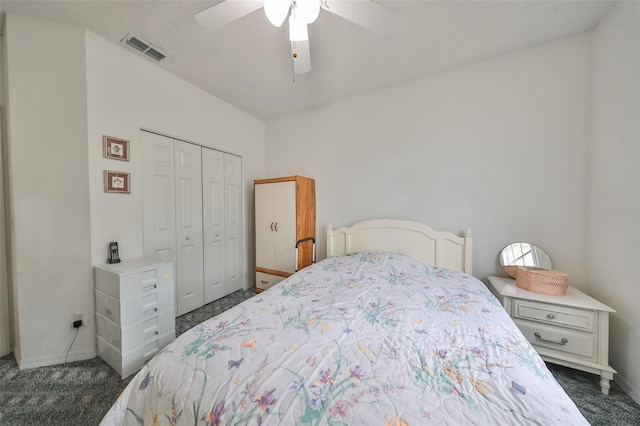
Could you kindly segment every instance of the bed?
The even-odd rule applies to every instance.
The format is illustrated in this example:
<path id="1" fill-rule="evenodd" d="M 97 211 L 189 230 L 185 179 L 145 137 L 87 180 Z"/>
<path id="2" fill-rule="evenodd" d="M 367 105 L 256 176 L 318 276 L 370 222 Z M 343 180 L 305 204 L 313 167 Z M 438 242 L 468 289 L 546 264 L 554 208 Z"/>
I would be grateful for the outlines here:
<path id="1" fill-rule="evenodd" d="M 266 291 L 197 326 L 177 338 L 138 372 L 104 418 L 102 424 L 275 425 L 472 425 L 579 425 L 588 423 L 488 289 L 471 275 L 472 238 L 469 230 L 461 237 L 412 222 L 374 219 L 343 228 L 327 230 L 327 259 L 305 268 Z"/>

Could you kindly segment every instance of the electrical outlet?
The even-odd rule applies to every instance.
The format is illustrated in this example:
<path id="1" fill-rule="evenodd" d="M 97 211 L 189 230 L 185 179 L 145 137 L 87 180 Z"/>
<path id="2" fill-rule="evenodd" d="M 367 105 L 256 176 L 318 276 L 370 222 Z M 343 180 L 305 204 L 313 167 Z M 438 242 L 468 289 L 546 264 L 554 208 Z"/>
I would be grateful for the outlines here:
<path id="1" fill-rule="evenodd" d="M 81 313 L 76 312 L 78 313 L 74 313 L 74 328 L 77 321 L 80 321 L 80 326 L 81 326 L 85 325 L 84 318 L 84 313 L 80 312 Z"/>

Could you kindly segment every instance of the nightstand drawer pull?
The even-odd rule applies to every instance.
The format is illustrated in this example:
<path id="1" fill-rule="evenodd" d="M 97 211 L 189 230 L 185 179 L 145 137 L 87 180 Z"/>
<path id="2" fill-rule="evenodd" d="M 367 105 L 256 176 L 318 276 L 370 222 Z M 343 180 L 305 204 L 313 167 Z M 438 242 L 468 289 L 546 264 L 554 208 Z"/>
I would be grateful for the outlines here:
<path id="1" fill-rule="evenodd" d="M 548 314 L 547 317 L 549 319 L 554 319 L 555 317 L 556 316 L 552 314 Z"/>
<path id="2" fill-rule="evenodd" d="M 541 333 L 535 332 L 534 335 L 536 337 L 537 341 L 549 343 L 559 345 L 565 345 L 568 343 L 568 339 L 566 338 L 562 338 L 560 342 L 558 342 L 542 338 L 540 334 Z"/>

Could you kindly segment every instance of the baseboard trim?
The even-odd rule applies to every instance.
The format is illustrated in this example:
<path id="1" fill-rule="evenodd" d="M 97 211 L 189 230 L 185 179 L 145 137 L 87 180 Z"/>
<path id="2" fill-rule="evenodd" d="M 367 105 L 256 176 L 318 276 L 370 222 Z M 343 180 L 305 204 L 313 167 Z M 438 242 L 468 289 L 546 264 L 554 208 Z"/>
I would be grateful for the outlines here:
<path id="1" fill-rule="evenodd" d="M 16 355 L 16 361 L 20 370 L 55 365 L 65 363 L 65 354 L 60 355 L 55 355 L 30 359 L 19 359 Z M 83 360 L 95 358 L 97 355 L 97 350 L 92 350 L 90 351 L 82 351 L 70 352 L 67 358 L 67 362 Z"/>
<path id="2" fill-rule="evenodd" d="M 640 392 L 627 380 L 619 374 L 616 374 L 614 378 L 614 382 L 622 388 L 628 396 L 629 395 L 636 403 L 640 404 Z"/>

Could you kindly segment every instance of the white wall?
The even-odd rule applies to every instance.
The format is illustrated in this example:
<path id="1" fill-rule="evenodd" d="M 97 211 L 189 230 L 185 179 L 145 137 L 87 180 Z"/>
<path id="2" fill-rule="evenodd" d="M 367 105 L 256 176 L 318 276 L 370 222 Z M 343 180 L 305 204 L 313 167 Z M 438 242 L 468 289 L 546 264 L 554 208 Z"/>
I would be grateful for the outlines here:
<path id="1" fill-rule="evenodd" d="M 583 34 L 493 58 L 400 86 L 354 98 L 322 108 L 272 121 L 267 124 L 267 176 L 302 174 L 316 179 L 319 256 L 325 255 L 325 225 L 343 226 L 359 220 L 375 218 L 400 218 L 428 223 L 437 229 L 460 233 L 470 224 L 474 234 L 474 275 L 481 278 L 499 272 L 498 253 L 508 242 L 531 241 L 548 250 L 556 268 L 568 272 L 573 285 L 584 288 L 587 175 L 587 147 L 589 131 L 590 55 L 590 35 Z"/>
<path id="2" fill-rule="evenodd" d="M 73 336 L 73 312 L 85 312 L 86 327 L 82 327 L 68 359 L 90 358 L 96 354 L 92 265 L 105 263 L 108 241 L 119 241 L 122 259 L 142 257 L 142 203 L 140 191 L 140 128 L 146 128 L 242 156 L 245 187 L 245 231 L 246 286 L 252 286 L 252 228 L 249 224 L 252 213 L 252 179 L 264 176 L 264 126 L 262 122 L 169 74 L 143 59 L 84 30 L 8 14 L 6 27 L 9 69 L 8 82 L 8 114 L 13 218 L 15 222 L 15 264 L 18 270 L 13 278 L 16 343 L 15 353 L 21 368 L 61 362 Z M 104 134 L 131 140 L 131 162 L 102 159 L 102 138 Z M 102 172 L 105 168 L 131 172 L 131 194 L 104 194 Z"/>
<path id="3" fill-rule="evenodd" d="M 618 3 L 597 27 L 593 36 L 593 64 L 592 103 L 593 113 L 590 156 L 589 183 L 587 272 L 589 293 L 617 310 L 611 319 L 611 365 L 619 371 L 615 379 L 636 401 L 640 401 L 640 369 L 637 364 L 640 357 L 640 266 L 640 64 L 640 5 L 635 2 Z"/>
<path id="4" fill-rule="evenodd" d="M 89 194 L 87 156 L 86 88 L 84 66 L 85 43 L 82 30 L 28 19 L 8 14 L 5 28 L 7 65 L 7 132 L 9 172 L 8 183 L 12 191 L 9 222 L 14 225 L 11 231 L 15 239 L 12 256 L 15 335 L 15 355 L 22 368 L 62 361 L 74 335 L 72 324 L 74 312 L 84 311 L 88 314 L 93 305 L 90 247 Z M 91 356 L 96 350 L 89 342 L 94 339 L 82 332 L 69 359 Z"/>
<path id="5" fill-rule="evenodd" d="M 110 241 L 118 241 L 121 259 L 134 258 L 143 256 L 140 138 L 141 128 L 238 155 L 243 157 L 245 220 L 245 286 L 253 287 L 253 225 L 251 221 L 253 213 L 253 179 L 264 177 L 264 123 L 166 72 L 144 59 L 91 33 L 87 33 L 87 74 L 89 165 L 91 197 L 92 251 L 92 264 L 104 263 L 107 255 L 107 246 Z M 131 162 L 104 159 L 102 153 L 102 134 L 131 140 Z M 103 193 L 103 173 L 104 169 L 130 172 L 132 187 L 130 195 Z"/>

